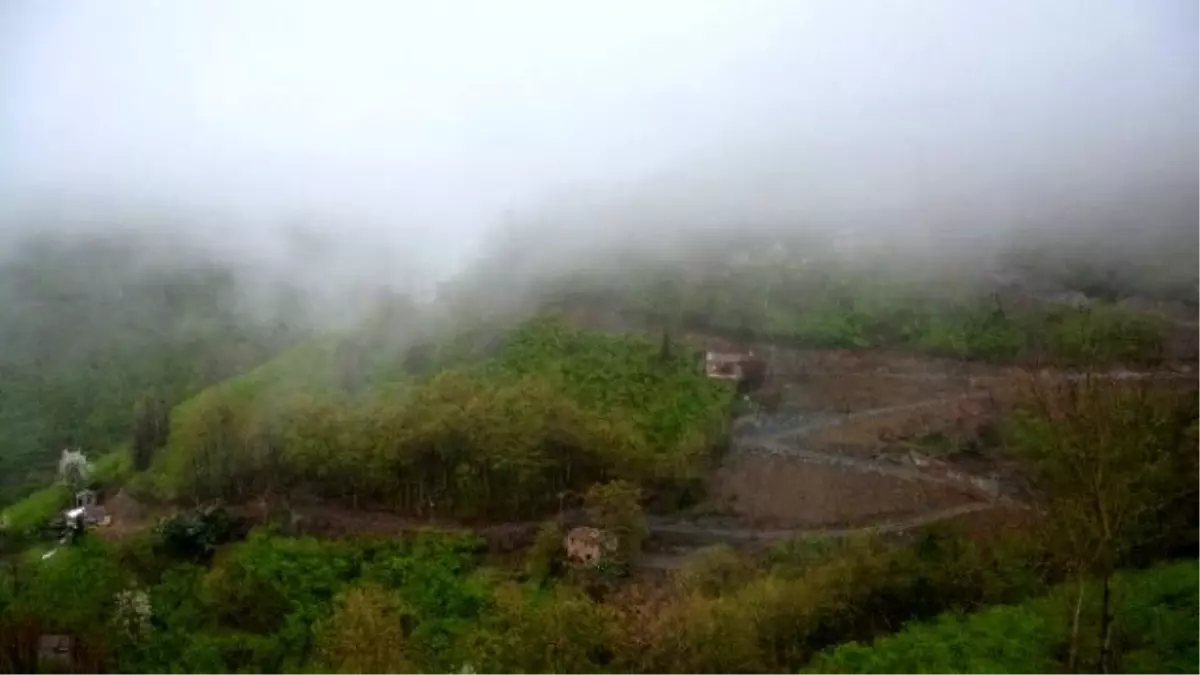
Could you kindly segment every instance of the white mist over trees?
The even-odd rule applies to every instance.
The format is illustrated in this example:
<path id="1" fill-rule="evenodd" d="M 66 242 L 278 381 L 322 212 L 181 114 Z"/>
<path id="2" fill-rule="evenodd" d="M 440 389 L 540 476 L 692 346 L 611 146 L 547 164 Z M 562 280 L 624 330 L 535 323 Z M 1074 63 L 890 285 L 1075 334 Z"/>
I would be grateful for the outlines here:
<path id="1" fill-rule="evenodd" d="M 386 284 L 423 293 L 472 261 L 489 234 L 514 223 L 541 223 L 549 263 L 568 266 L 593 257 L 598 240 L 671 250 L 676 230 L 738 234 L 753 229 L 860 232 L 967 254 L 1033 234 L 1196 231 L 1196 10 L 1192 3 L 1167 1 L 951 2 L 676 2 L 647 3 L 461 2 L 437 3 L 212 2 L 12 3 L 5 19 L 0 184 L 12 228 L 42 228 L 52 212 L 75 227 L 110 228 L 113 222 L 210 241 L 256 270 L 276 269 L 311 294 Z"/>

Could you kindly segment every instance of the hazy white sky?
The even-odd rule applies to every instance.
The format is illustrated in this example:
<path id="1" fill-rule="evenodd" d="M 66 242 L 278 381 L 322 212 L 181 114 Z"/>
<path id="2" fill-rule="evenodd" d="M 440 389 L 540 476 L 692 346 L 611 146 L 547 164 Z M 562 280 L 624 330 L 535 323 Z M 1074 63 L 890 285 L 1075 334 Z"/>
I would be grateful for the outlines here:
<path id="1" fill-rule="evenodd" d="M 1126 184 L 1195 181 L 1198 11 L 1190 0 L 440 0 L 4 0 L 0 20 L 0 197 L 24 202 L 82 197 L 230 211 L 258 224 L 309 213 L 344 230 L 422 242 L 439 267 L 456 259 L 512 209 L 529 209 L 548 193 L 573 186 L 636 185 L 642 177 L 704 166 L 710 190 L 765 179 L 736 167 L 757 166 L 791 177 L 759 203 L 790 197 L 832 217 L 869 219 L 893 209 L 917 214 L 935 202 L 969 201 L 997 213 L 1013 213 L 1024 191 L 1080 191 L 1073 201 Z M 735 193 L 725 207 L 745 209 L 747 192 Z M 697 212 L 715 208 L 700 198 Z"/>

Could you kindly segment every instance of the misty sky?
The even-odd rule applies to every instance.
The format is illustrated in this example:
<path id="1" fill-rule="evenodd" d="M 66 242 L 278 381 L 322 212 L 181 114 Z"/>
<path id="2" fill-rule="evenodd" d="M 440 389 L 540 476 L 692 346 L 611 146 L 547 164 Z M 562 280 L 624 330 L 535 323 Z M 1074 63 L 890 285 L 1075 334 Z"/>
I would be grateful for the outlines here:
<path id="1" fill-rule="evenodd" d="M 101 197 L 108 203 L 232 214 L 245 237 L 301 215 L 341 238 L 365 233 L 423 251 L 427 265 L 452 266 L 501 220 L 578 189 L 651 194 L 657 181 L 688 175 L 668 200 L 686 213 L 733 219 L 744 210 L 777 208 L 773 216 L 881 223 L 896 215 L 918 219 L 936 205 L 963 204 L 1001 220 L 1020 219 L 1025 199 L 1057 200 L 1055 208 L 1107 209 L 1124 185 L 1195 199 L 1197 124 L 1197 9 L 1189 0 L 691 0 L 591 1 L 1 0 L 0 15 L 0 196 L 14 204 Z"/>

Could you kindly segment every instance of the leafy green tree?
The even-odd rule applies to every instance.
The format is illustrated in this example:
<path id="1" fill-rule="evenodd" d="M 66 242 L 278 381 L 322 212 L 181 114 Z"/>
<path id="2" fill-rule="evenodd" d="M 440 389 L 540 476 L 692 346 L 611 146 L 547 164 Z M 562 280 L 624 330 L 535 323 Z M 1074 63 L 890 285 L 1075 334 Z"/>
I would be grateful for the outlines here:
<path id="1" fill-rule="evenodd" d="M 147 396 L 140 399 L 134 407 L 133 435 L 131 448 L 134 471 L 143 471 L 149 468 L 155 453 L 167 445 L 169 438 L 169 408 L 160 397 Z"/>
<path id="2" fill-rule="evenodd" d="M 617 537 L 617 564 L 627 566 L 635 562 L 640 555 L 643 543 L 649 533 L 641 505 L 641 491 L 637 486 L 625 481 L 613 481 L 592 486 L 585 495 L 585 508 L 591 521 L 598 527 Z"/>
<path id="3" fill-rule="evenodd" d="M 557 573 L 561 567 L 565 558 L 564 535 L 557 523 L 551 521 L 542 524 L 539 528 L 534 541 L 526 555 L 525 570 L 530 578 L 540 582 L 544 581 Z"/>
<path id="4" fill-rule="evenodd" d="M 368 584 L 351 588 L 338 596 L 332 616 L 313 627 L 317 633 L 315 650 L 316 658 L 329 672 L 344 673 L 417 673 L 406 648 L 407 640 L 403 624 L 404 608 L 395 596 L 380 586 Z"/>
<path id="5" fill-rule="evenodd" d="M 1047 538 L 1080 578 L 1068 669 L 1077 669 L 1079 617 L 1084 593 L 1083 577 L 1096 577 L 1103 582 L 1098 662 L 1089 666 L 1105 672 L 1111 667 L 1112 625 L 1110 579 L 1120 564 L 1165 521 L 1164 512 L 1185 500 L 1195 504 L 1196 445 L 1192 433 L 1196 412 L 1194 396 L 1127 383 L 1089 379 L 1079 383 L 1070 383 L 1051 390 L 1035 388 L 1032 407 L 1022 413 L 1011 434 L 1016 449 L 1032 463 L 1035 482 L 1042 497 Z"/>
<path id="6" fill-rule="evenodd" d="M 607 656 L 609 625 L 606 608 L 591 601 L 578 590 L 559 586 L 543 594 L 534 594 L 514 584 L 506 584 L 496 589 L 494 606 L 483 618 L 477 628 L 465 636 L 460 652 L 468 665 L 478 672 L 548 672 L 565 673 L 598 672 Z"/>

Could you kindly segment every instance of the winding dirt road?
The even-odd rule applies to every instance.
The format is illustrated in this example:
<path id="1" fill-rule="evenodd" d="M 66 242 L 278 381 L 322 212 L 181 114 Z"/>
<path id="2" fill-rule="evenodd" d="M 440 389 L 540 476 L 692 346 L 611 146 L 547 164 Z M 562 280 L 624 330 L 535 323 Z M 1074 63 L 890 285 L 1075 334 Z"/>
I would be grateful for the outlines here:
<path id="1" fill-rule="evenodd" d="M 946 506 L 935 506 L 913 515 L 891 518 L 856 527 L 757 527 L 739 524 L 731 519 L 649 517 L 648 524 L 651 538 L 668 550 L 646 553 L 639 562 L 639 568 L 650 570 L 669 570 L 679 567 L 698 549 L 717 544 L 748 546 L 797 537 L 843 537 L 861 534 L 897 533 L 997 507 L 1026 508 L 1020 504 L 980 485 L 988 479 L 959 472 L 937 474 L 899 463 L 854 457 L 843 453 L 813 450 L 803 446 L 816 434 L 856 422 L 991 396 L 991 391 L 985 390 L 846 413 L 815 412 L 786 415 L 762 415 L 743 419 L 736 424 L 732 459 L 750 454 L 766 454 L 809 465 L 830 467 L 849 472 L 885 476 L 906 482 L 926 483 L 965 489 L 977 496 L 973 501 Z M 1096 373 L 1032 373 L 1033 380 L 1047 384 L 1096 378 L 1107 380 L 1195 380 L 1197 376 L 1192 372 L 1116 370 Z M 937 373 L 887 373 L 892 379 L 929 380 Z"/>

